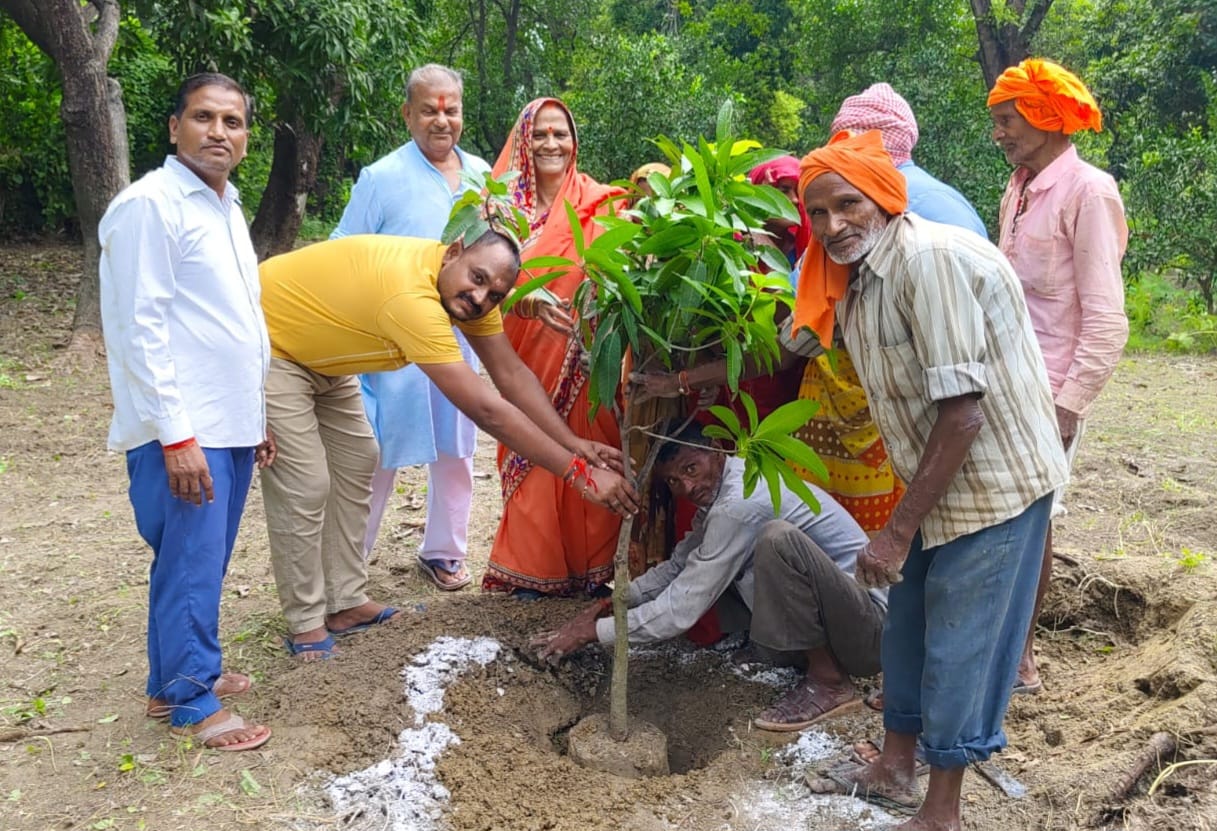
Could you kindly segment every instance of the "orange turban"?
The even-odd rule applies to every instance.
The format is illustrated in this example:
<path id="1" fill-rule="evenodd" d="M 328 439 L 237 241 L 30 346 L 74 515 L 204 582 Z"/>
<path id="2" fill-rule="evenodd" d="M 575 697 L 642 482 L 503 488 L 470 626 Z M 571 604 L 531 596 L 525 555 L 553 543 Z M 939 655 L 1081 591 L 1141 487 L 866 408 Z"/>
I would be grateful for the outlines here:
<path id="1" fill-rule="evenodd" d="M 809 153 L 800 162 L 799 191 L 801 197 L 812 181 L 824 173 L 836 173 L 878 205 L 882 210 L 893 215 L 903 213 L 907 207 L 906 181 L 884 148 L 881 134 L 877 129 L 856 135 L 844 130 L 833 136 L 827 145 Z M 804 257 L 800 274 L 793 317 L 793 328 L 809 327 L 818 335 L 824 348 L 831 348 L 835 303 L 843 297 L 848 283 L 850 266 L 833 262 L 814 234 Z"/>
<path id="2" fill-rule="evenodd" d="M 1016 109 L 1035 128 L 1049 132 L 1061 132 L 1068 136 L 1082 129 L 1102 130 L 1102 117 L 1098 106 L 1088 89 L 1077 76 L 1055 63 L 1037 59 L 1027 59 L 1017 66 L 1006 69 L 997 80 L 986 101 L 989 107 L 1014 99 Z"/>

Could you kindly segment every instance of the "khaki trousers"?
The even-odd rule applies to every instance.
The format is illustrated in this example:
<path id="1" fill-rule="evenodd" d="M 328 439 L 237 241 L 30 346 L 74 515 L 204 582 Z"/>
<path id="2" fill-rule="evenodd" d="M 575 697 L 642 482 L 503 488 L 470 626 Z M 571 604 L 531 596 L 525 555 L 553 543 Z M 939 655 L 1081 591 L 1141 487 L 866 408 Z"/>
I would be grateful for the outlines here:
<path id="1" fill-rule="evenodd" d="M 267 420 L 278 445 L 278 456 L 273 465 L 262 470 L 261 479 L 274 576 L 288 629 L 293 635 L 324 626 L 326 616 L 366 602 L 367 571 L 361 551 L 370 507 L 372 477 L 377 464 L 378 447 L 365 414 L 357 376 L 324 376 L 291 361 L 275 358 L 271 362 L 266 385 Z"/>

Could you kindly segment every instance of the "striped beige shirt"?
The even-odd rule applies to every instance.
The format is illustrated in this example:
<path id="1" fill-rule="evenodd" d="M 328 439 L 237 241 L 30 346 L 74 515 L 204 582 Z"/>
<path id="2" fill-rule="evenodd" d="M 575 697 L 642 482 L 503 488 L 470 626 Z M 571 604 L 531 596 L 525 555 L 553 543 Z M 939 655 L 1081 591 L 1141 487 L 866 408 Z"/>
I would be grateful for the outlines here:
<path id="1" fill-rule="evenodd" d="M 897 474 L 909 483 L 918 468 L 938 412 L 937 401 L 978 392 L 985 422 L 956 477 L 920 526 L 924 547 L 933 547 L 1015 517 L 1037 500 L 1068 481 L 1068 474 L 1046 372 L 1016 274 L 996 247 L 974 234 L 905 214 L 895 217 L 852 279 L 845 296 L 837 305 L 837 319 Z"/>

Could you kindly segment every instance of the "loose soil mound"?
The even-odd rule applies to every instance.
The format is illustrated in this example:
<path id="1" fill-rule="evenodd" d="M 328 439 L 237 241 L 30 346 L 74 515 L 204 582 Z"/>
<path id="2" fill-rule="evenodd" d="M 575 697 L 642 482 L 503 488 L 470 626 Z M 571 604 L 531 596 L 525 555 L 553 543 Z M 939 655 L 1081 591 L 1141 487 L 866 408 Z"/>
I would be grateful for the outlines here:
<path id="1" fill-rule="evenodd" d="M 280 648 L 282 628 L 269 567 L 260 495 L 254 485 L 221 610 L 228 668 L 253 672 L 256 688 L 232 703 L 245 715 L 273 726 L 274 739 L 254 754 L 218 754 L 174 743 L 161 725 L 141 717 L 148 555 L 132 524 L 122 459 L 103 450 L 110 409 L 104 365 L 62 371 L 61 355 L 80 266 L 75 248 L 8 245 L 0 254 L 0 763 L 4 829 L 208 829 L 380 827 L 369 814 L 339 817 L 322 795 L 326 778 L 364 769 L 398 753 L 398 735 L 415 721 L 403 692 L 402 668 L 440 636 L 493 637 L 504 647 L 499 659 L 469 672 L 447 689 L 444 709 L 428 719 L 449 726 L 461 740 L 441 755 L 435 775 L 450 794 L 444 822 L 451 829 L 690 829 L 873 826 L 883 815 L 810 800 L 798 784 L 807 756 L 781 754 L 781 738 L 751 730 L 749 720 L 781 692 L 733 673 L 719 650 L 645 650 L 632 665 L 631 711 L 663 728 L 669 737 L 674 775 L 635 783 L 579 769 L 563 756 L 565 731 L 586 713 L 603 711 L 608 659 L 593 649 L 556 668 L 538 664 L 524 648 L 530 634 L 559 622 L 579 607 L 575 602 L 521 603 L 477 594 L 441 595 L 411 565 L 424 517 L 425 479 L 416 470 L 403 477 L 372 568 L 374 594 L 406 609 L 402 621 L 344 641 L 342 656 L 324 664 L 296 665 Z M 1161 767 L 1172 761 L 1217 759 L 1217 510 L 1217 359 L 1134 357 L 1124 360 L 1091 418 L 1057 540 L 1063 554 L 1039 627 L 1045 693 L 1015 700 L 1007 724 L 1011 747 L 997 761 L 1030 788 L 1028 799 L 1010 801 L 974 775 L 964 782 L 969 829 L 1211 829 L 1217 826 L 1217 775 L 1209 764 L 1174 769 L 1152 797 L 1146 793 Z M 477 465 L 471 567 L 479 575 L 499 516 L 492 442 L 483 439 Z M 820 745 L 827 753 L 882 730 L 878 716 L 867 713 L 832 722 Z M 1138 756 L 1157 733 L 1168 733 L 1177 747 L 1124 790 Z"/>

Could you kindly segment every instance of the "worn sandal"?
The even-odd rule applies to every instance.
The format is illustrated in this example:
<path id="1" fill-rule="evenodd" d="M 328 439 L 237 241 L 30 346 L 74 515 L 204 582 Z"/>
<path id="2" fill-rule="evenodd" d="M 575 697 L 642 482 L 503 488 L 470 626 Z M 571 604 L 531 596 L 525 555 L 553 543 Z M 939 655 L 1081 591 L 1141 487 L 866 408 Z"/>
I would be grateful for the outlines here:
<path id="1" fill-rule="evenodd" d="M 230 752 L 253 750 L 265 744 L 271 736 L 271 729 L 262 725 L 251 725 L 238 715 L 232 714 L 227 719 L 196 730 L 174 727 L 170 729 L 171 734 L 180 739 L 187 739 L 214 750 Z M 240 742 L 220 743 L 212 743 L 221 737 L 247 729 L 255 729 L 260 727 L 263 732 L 256 732 L 252 738 Z"/>
<path id="2" fill-rule="evenodd" d="M 213 693 L 220 698 L 224 698 L 246 692 L 252 687 L 252 679 L 248 676 L 238 673 L 222 673 L 213 686 Z M 172 711 L 172 707 L 161 699 L 149 698 L 146 707 L 145 716 L 158 721 L 164 721 L 170 718 Z"/>

